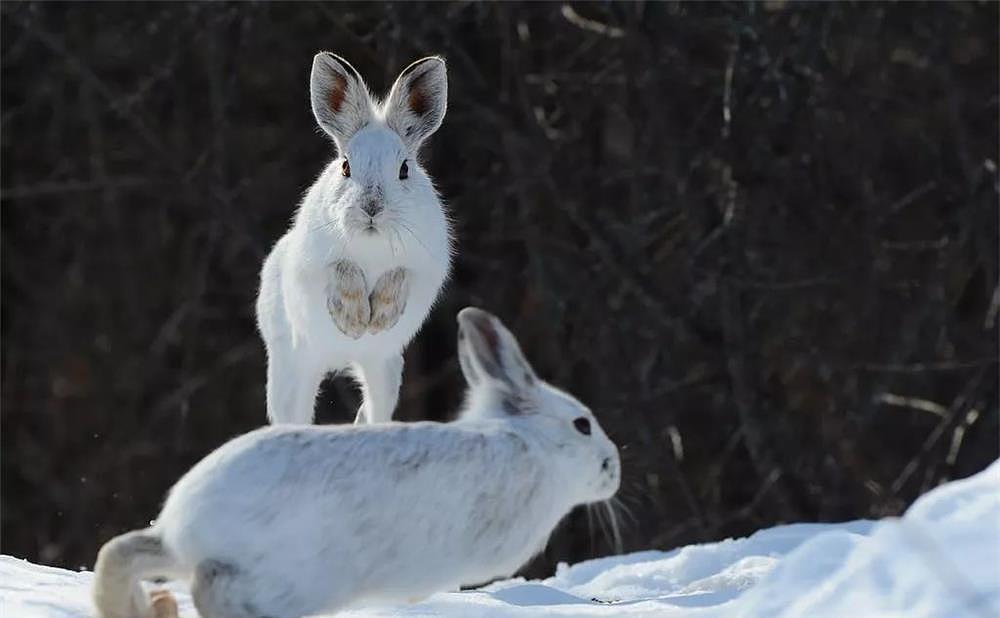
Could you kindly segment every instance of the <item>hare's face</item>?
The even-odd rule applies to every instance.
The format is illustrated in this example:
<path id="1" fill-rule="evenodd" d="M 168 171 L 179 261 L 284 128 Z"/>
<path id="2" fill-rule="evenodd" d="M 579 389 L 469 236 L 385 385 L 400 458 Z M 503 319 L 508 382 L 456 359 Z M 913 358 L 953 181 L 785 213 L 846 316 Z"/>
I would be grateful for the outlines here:
<path id="1" fill-rule="evenodd" d="M 621 465 L 618 449 L 605 433 L 590 410 L 571 395 L 539 379 L 519 348 L 516 340 L 497 318 L 480 309 L 466 308 L 459 313 L 459 361 L 470 390 L 466 416 L 506 417 L 512 425 L 522 428 L 525 435 L 542 447 L 573 504 L 587 503 L 608 499 L 616 493 L 620 485 Z"/>
<path id="2" fill-rule="evenodd" d="M 540 417 L 532 421 L 544 427 L 543 436 L 557 453 L 568 486 L 575 489 L 577 503 L 586 503 L 606 500 L 615 495 L 619 488 L 621 479 L 621 463 L 618 449 L 606 434 L 591 411 L 571 395 L 543 381 L 539 381 L 530 397 L 529 409 Z"/>
<path id="3" fill-rule="evenodd" d="M 326 197 L 327 218 L 350 235 L 384 236 L 389 241 L 405 242 L 412 241 L 420 208 L 439 208 L 437 198 L 429 179 L 417 163 L 416 155 L 422 142 L 440 126 L 446 110 L 447 80 L 444 61 L 436 57 L 425 58 L 407 67 L 396 80 L 384 104 L 379 104 L 371 95 L 357 71 L 341 58 L 323 51 L 314 58 L 311 79 L 311 99 L 313 111 L 318 123 L 336 142 L 340 155 L 329 172 L 335 180 L 332 194 Z"/>
<path id="4" fill-rule="evenodd" d="M 421 208 L 433 207 L 437 203 L 432 184 L 412 153 L 397 133 L 382 122 L 374 121 L 354 135 L 347 144 L 343 155 L 334 163 L 333 176 L 336 180 L 336 187 L 326 206 L 328 219 L 334 222 L 350 235 L 375 236 L 383 237 L 390 242 L 407 242 L 417 226 Z"/>

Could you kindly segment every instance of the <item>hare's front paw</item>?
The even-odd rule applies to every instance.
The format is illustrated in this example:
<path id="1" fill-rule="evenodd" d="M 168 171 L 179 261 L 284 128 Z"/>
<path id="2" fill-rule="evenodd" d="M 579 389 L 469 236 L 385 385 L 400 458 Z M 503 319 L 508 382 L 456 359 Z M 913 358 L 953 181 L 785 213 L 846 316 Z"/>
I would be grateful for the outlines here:
<path id="1" fill-rule="evenodd" d="M 397 322 L 405 308 L 408 294 L 408 278 L 406 270 L 401 266 L 384 273 L 377 281 L 370 296 L 371 318 L 368 328 L 369 332 L 373 334 L 392 328 Z"/>
<path id="2" fill-rule="evenodd" d="M 338 328 L 345 334 L 354 339 L 358 339 L 364 334 L 370 323 L 371 311 L 365 279 L 363 271 L 353 262 L 346 260 L 340 260 L 333 265 L 333 276 L 328 287 L 328 310 Z"/>

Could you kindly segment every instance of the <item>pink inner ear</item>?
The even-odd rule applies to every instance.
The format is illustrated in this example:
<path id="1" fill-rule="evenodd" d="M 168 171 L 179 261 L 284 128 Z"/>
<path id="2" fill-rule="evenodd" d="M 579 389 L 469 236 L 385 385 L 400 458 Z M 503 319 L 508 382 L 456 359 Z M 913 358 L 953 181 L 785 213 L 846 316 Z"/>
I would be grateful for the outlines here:
<path id="1" fill-rule="evenodd" d="M 412 112 L 420 117 L 428 111 L 429 106 L 426 94 L 421 86 L 421 82 L 427 73 L 426 72 L 415 77 L 410 83 L 410 88 L 408 98 L 408 104 Z"/>
<path id="2" fill-rule="evenodd" d="M 492 322 L 489 318 L 485 319 L 477 325 L 487 344 L 493 354 L 498 356 L 499 350 L 499 337 Z"/>
<path id="3" fill-rule="evenodd" d="M 346 98 L 347 92 L 347 80 L 344 75 L 337 73 L 334 76 L 334 83 L 328 94 L 328 100 L 331 110 L 336 113 L 340 111 Z"/>

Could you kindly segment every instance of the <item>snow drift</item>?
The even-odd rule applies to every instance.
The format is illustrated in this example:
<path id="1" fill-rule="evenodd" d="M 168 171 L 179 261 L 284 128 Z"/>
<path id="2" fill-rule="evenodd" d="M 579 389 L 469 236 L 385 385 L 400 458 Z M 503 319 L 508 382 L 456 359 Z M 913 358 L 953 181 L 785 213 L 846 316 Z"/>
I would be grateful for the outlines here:
<path id="1" fill-rule="evenodd" d="M 757 617 L 787 616 L 832 617 L 975 617 L 1000 616 L 1000 461 L 978 475 L 942 486 L 919 498 L 902 518 L 837 524 L 795 524 L 762 530 L 747 538 L 679 548 L 668 552 L 649 551 L 588 561 L 571 566 L 561 565 L 554 576 L 541 581 L 507 580 L 477 590 L 437 594 L 422 603 L 406 606 L 358 609 L 341 614 L 355 618 L 400 616 L 421 617 L 636 616 L 665 618 L 718 616 Z M 0 615 L 4 618 L 80 618 L 92 616 L 88 590 L 93 574 L 39 566 L 4 555 L 0 559 Z M 183 618 L 197 616 L 182 584 L 172 583 Z"/>

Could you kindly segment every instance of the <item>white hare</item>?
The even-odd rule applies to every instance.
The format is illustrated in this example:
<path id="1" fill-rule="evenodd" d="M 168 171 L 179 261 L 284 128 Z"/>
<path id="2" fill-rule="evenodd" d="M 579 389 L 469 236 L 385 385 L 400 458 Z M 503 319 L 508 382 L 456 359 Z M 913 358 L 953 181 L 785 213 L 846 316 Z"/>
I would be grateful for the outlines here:
<path id="1" fill-rule="evenodd" d="M 374 100 L 357 71 L 343 59 L 326 52 L 314 56 L 311 77 L 311 104 L 319 126 L 335 140 L 339 157 L 329 164 L 305 195 L 291 229 L 279 240 L 263 265 L 257 306 L 258 326 L 267 349 L 267 413 L 271 422 L 312 423 L 317 388 L 328 371 L 351 370 L 362 386 L 363 401 L 357 421 L 377 422 L 390 420 L 397 402 L 403 366 L 402 352 L 424 321 L 449 272 L 452 246 L 449 225 L 436 190 L 416 159 L 420 144 L 440 126 L 446 111 L 447 80 L 444 60 L 433 56 L 413 63 L 400 74 L 383 105 Z"/>
<path id="2" fill-rule="evenodd" d="M 435 593 L 510 575 L 541 549 L 555 526 L 575 505 L 608 499 L 616 493 L 620 482 L 620 455 L 589 410 L 576 399 L 537 378 L 512 336 L 496 318 L 483 311 L 468 307 L 459 314 L 459 357 L 469 388 L 464 411 L 456 422 L 387 423 L 378 425 L 270 426 L 236 438 L 203 459 L 173 487 L 153 527 L 115 537 L 101 548 L 95 568 L 94 599 L 100 618 L 146 618 L 152 609 L 138 582 L 159 577 L 191 578 L 194 603 L 203 618 L 294 618 L 369 603 L 411 602 Z"/>

